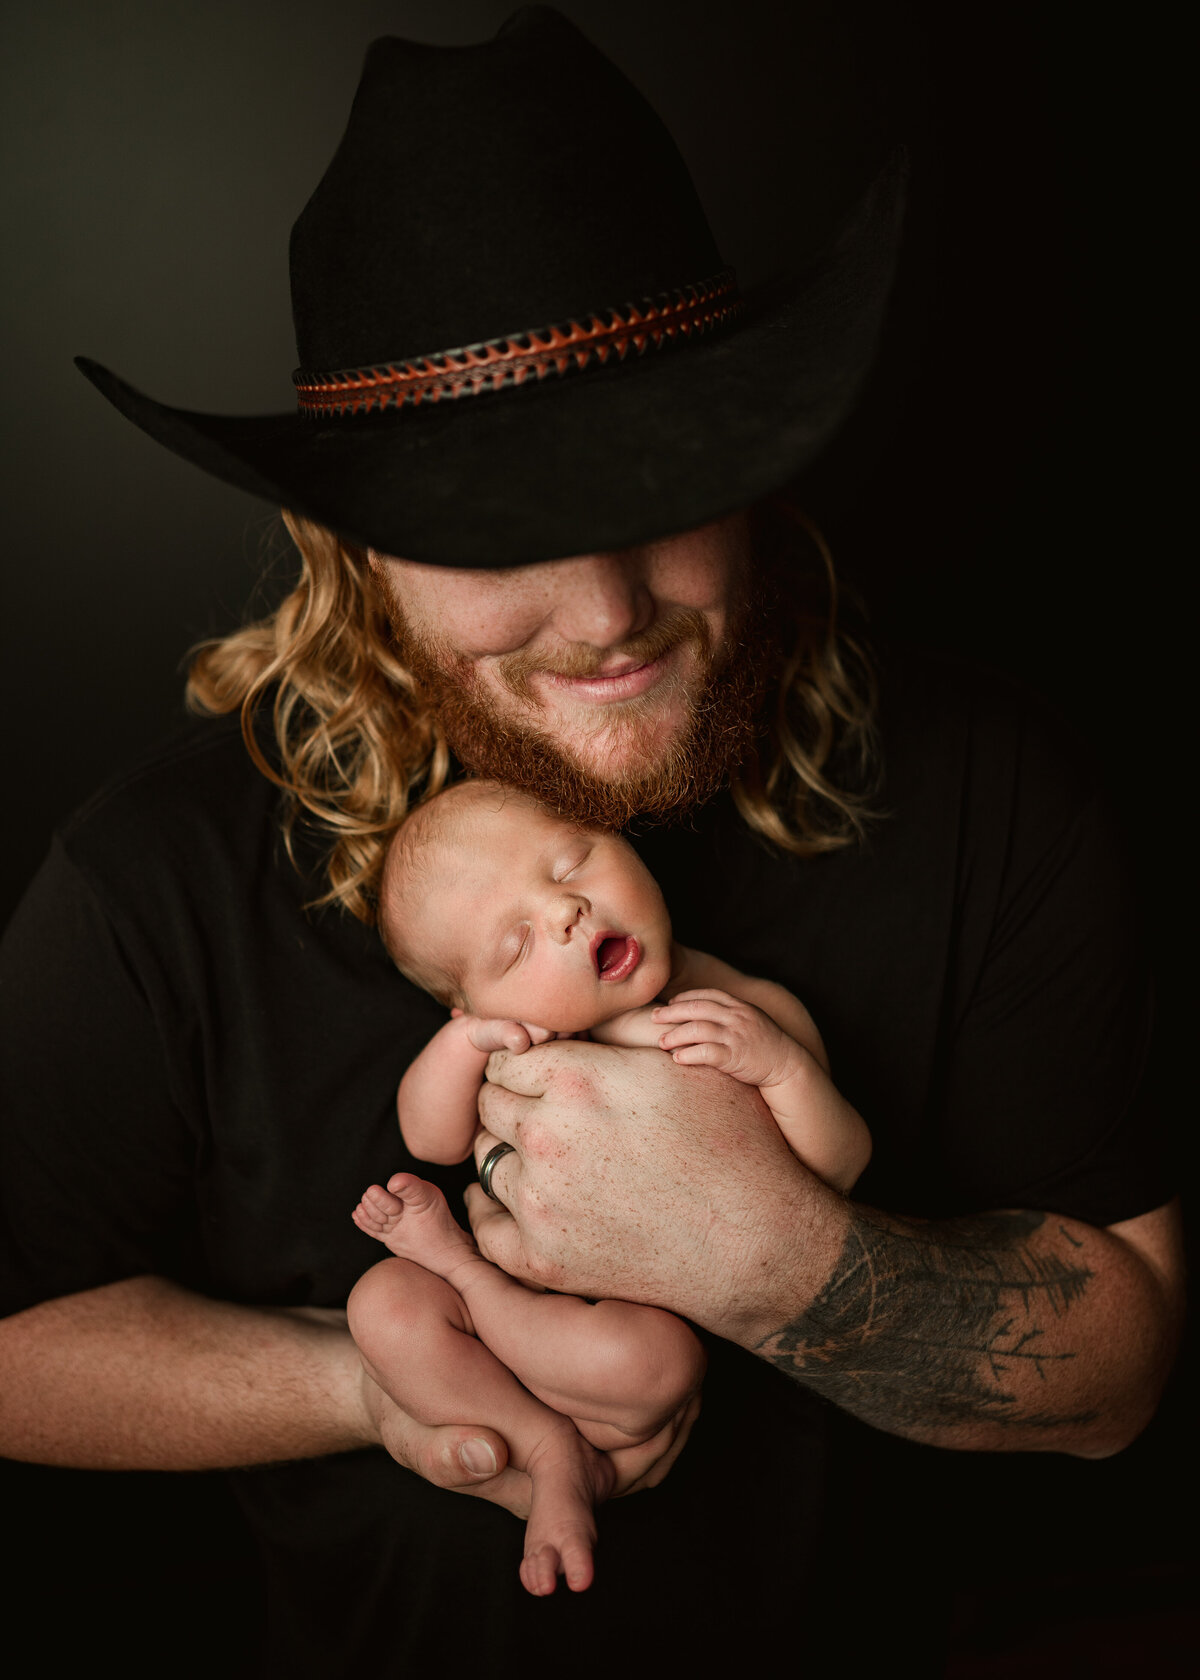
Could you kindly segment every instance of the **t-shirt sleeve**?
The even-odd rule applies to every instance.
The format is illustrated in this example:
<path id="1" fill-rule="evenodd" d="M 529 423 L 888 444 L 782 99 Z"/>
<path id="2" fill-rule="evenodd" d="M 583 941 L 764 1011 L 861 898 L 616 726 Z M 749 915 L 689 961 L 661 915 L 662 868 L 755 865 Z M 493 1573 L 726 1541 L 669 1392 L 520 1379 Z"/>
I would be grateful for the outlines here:
<path id="1" fill-rule="evenodd" d="M 47 1299 L 150 1273 L 187 1279 L 196 1244 L 193 1181 L 197 1145 L 172 1098 L 152 1012 L 113 922 L 58 841 L 17 909 L 0 948 L 0 1203 L 3 1209 L 4 1262 L 0 1310 L 8 1314 Z"/>
<path id="2" fill-rule="evenodd" d="M 1163 1112 L 1156 1099 L 1153 1048 L 1153 990 L 1134 874 L 1120 824 L 1094 768 L 1060 721 L 1031 710 L 1023 718 L 1008 778 L 992 777 L 968 791 L 969 824 L 978 839 L 967 842 L 961 949 L 965 958 L 955 1001 L 954 1050 L 945 1092 L 946 1144 L 954 1177 L 973 1199 L 997 1205 L 1038 1207 L 1104 1226 L 1162 1206 L 1177 1189 Z"/>

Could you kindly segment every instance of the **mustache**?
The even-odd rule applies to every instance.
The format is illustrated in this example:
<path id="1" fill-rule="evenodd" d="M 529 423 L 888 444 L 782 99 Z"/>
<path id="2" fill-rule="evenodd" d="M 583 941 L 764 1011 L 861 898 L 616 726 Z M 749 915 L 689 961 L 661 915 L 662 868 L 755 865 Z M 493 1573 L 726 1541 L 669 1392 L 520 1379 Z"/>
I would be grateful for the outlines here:
<path id="1" fill-rule="evenodd" d="M 697 642 L 706 668 L 711 664 L 711 637 L 707 619 L 699 609 L 677 608 L 618 646 L 601 648 L 588 643 L 568 643 L 555 650 L 523 648 L 501 658 L 497 670 L 506 687 L 521 700 L 532 701 L 531 678 L 539 672 L 584 679 L 599 676 L 605 665 L 611 665 L 614 660 L 631 661 L 635 666 L 653 663 L 679 645 Z"/>

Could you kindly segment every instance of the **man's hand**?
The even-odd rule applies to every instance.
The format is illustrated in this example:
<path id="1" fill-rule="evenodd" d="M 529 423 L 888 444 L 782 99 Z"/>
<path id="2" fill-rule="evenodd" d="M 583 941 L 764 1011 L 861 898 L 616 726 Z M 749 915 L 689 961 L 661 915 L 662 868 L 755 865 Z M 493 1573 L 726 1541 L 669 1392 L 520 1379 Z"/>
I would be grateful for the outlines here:
<path id="1" fill-rule="evenodd" d="M 496 1431 L 463 1423 L 432 1426 L 420 1423 L 397 1405 L 363 1368 L 362 1373 L 362 1401 L 369 1433 L 396 1461 L 438 1487 L 486 1498 L 523 1518 L 529 1514 L 530 1481 L 527 1475 L 507 1466 L 508 1445 Z"/>
<path id="2" fill-rule="evenodd" d="M 613 1449 L 608 1454 L 616 1470 L 616 1483 L 611 1497 L 618 1497 L 659 1485 L 665 1478 L 683 1449 L 701 1408 L 701 1396 L 695 1393 L 677 1414 L 650 1440 L 631 1447 Z"/>
<path id="3" fill-rule="evenodd" d="M 480 1250 L 511 1274 L 541 1285 L 583 1295 L 613 1296 L 671 1309 L 716 1332 L 749 1347 L 808 1302 L 833 1267 L 848 1219 L 843 1202 L 793 1156 L 758 1092 L 708 1068 L 681 1066 L 660 1052 L 620 1050 L 592 1043 L 559 1042 L 516 1055 L 493 1054 L 478 1105 L 482 1129 L 475 1142 L 476 1162 L 499 1140 L 517 1151 L 499 1161 L 491 1181 L 502 1206 L 474 1186 L 468 1190 L 468 1206 Z"/>
<path id="4" fill-rule="evenodd" d="M 509 1466 L 507 1442 L 494 1430 L 469 1424 L 423 1425 L 399 1407 L 363 1368 L 362 1373 L 362 1402 L 369 1437 L 381 1445 L 402 1465 L 436 1486 L 490 1500 L 525 1520 L 529 1517 L 531 1488 L 529 1475 Z M 696 1395 L 648 1441 L 609 1452 L 616 1475 L 611 1498 L 657 1486 L 667 1475 L 684 1446 L 700 1410 L 700 1395 Z"/>
<path id="5" fill-rule="evenodd" d="M 1170 1366 L 1181 1313 L 1182 1253 L 1177 1206 L 1170 1205 L 1105 1229 L 1041 1210 L 993 1210 L 962 1219 L 907 1219 L 845 1201 L 793 1157 L 756 1090 L 706 1068 L 681 1067 L 659 1052 L 566 1042 L 489 1060 L 476 1160 L 499 1139 L 514 1145 L 491 1179 L 504 1207 L 470 1187 L 468 1205 L 481 1252 L 515 1275 L 573 1293 L 622 1297 L 671 1309 L 771 1361 L 806 1386 L 876 1427 L 931 1444 L 978 1450 L 1049 1450 L 1099 1457 L 1125 1446 L 1150 1417 Z"/>

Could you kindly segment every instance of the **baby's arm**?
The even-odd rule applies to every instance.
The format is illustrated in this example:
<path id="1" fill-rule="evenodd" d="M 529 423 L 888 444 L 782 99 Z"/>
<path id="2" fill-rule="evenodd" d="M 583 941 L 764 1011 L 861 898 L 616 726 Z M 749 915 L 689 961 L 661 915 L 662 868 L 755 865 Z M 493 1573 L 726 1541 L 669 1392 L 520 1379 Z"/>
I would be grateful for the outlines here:
<path id="1" fill-rule="evenodd" d="M 716 957 L 678 945 L 672 978 L 666 990 L 667 999 L 673 1002 L 680 993 L 707 990 L 720 990 L 756 1007 L 815 1058 L 824 1072 L 830 1073 L 830 1065 L 821 1036 L 809 1012 L 796 996 L 778 983 L 746 975 Z"/>
<path id="2" fill-rule="evenodd" d="M 858 1112 L 841 1096 L 829 1077 L 824 1049 L 808 1014 L 791 994 L 766 982 L 753 982 L 749 988 L 778 1006 L 777 992 L 795 1007 L 786 1012 L 810 1038 L 811 1048 L 790 1034 L 762 1007 L 728 991 L 709 988 L 676 993 L 670 1002 L 651 1011 L 660 1032 L 659 1045 L 680 1063 L 713 1066 L 746 1083 L 757 1085 L 791 1149 L 801 1161 L 837 1190 L 847 1194 L 865 1167 L 871 1152 L 870 1134 Z"/>
<path id="3" fill-rule="evenodd" d="M 794 995 L 778 984 L 745 975 L 713 956 L 676 945 L 671 978 L 663 994 L 672 1001 L 681 994 L 717 989 L 754 1006 L 812 1055 L 824 1072 L 829 1073 L 829 1063 L 821 1036 L 807 1009 Z M 591 1029 L 590 1037 L 597 1041 L 627 1047 L 662 1047 L 663 1028 L 652 1006 L 626 1011 Z"/>
<path id="4" fill-rule="evenodd" d="M 662 1026 L 655 1018 L 653 1006 L 645 1006 L 625 1011 L 592 1028 L 589 1034 L 591 1040 L 627 1048 L 661 1048 Z"/>
<path id="5" fill-rule="evenodd" d="M 468 1157 L 478 1124 L 478 1097 L 489 1054 L 500 1049 L 522 1051 L 553 1036 L 544 1029 L 510 1020 L 490 1020 L 458 1013 L 433 1037 L 404 1073 L 397 1095 L 397 1110 L 404 1142 L 416 1158 L 449 1165 Z"/>

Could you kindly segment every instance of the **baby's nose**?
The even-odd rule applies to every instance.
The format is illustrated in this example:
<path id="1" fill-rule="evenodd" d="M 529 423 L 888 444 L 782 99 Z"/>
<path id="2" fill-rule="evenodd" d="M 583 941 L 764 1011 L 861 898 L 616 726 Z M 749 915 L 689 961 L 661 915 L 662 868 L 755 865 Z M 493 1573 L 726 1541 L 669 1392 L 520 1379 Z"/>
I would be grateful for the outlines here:
<path id="1" fill-rule="evenodd" d="M 581 917 L 590 913 L 590 903 L 581 894 L 561 894 L 552 901 L 547 910 L 547 925 L 550 936 L 560 944 L 567 944 Z"/>

